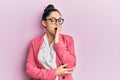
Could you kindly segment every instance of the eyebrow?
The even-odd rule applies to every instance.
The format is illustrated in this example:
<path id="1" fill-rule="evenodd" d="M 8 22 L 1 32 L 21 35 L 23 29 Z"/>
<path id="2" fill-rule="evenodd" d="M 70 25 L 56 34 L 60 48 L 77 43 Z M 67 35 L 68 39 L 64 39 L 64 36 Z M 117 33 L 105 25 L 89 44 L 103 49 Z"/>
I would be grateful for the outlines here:
<path id="1" fill-rule="evenodd" d="M 54 19 L 52 18 L 56 19 L 58 18 L 53 17 L 49 17 L 51 18 Z M 63 17 L 59 17 L 58 19 L 59 19 Z"/>

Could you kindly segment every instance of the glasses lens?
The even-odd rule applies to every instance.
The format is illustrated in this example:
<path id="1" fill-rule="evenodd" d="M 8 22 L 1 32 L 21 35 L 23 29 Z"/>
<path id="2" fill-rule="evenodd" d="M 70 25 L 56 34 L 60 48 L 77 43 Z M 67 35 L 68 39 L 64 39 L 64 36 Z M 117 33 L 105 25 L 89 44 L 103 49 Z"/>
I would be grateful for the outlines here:
<path id="1" fill-rule="evenodd" d="M 65 19 L 59 18 L 61 19 L 58 19 L 59 24 L 63 24 L 64 20 Z"/>
<path id="2" fill-rule="evenodd" d="M 57 24 L 57 21 L 60 25 L 63 24 L 64 20 L 65 19 L 59 18 L 60 19 L 52 18 L 50 19 L 46 19 L 46 20 L 50 20 L 52 24 Z"/>
<path id="3" fill-rule="evenodd" d="M 51 19 L 51 23 L 54 24 L 56 24 L 56 19 L 52 18 L 54 19 Z"/>

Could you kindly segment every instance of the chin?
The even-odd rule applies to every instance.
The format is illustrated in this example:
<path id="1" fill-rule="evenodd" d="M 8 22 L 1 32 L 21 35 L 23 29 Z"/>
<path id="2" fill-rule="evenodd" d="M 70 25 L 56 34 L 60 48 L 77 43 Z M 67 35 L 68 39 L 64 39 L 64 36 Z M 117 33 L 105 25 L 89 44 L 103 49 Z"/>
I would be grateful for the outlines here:
<path id="1" fill-rule="evenodd" d="M 55 33 L 51 33 L 52 36 L 55 36 Z"/>

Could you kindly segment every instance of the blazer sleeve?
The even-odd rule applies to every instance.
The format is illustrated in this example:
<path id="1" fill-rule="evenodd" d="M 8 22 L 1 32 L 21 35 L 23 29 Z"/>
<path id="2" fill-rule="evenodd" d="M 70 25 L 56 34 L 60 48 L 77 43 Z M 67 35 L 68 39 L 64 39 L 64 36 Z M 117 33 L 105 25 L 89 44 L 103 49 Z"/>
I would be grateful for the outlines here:
<path id="1" fill-rule="evenodd" d="M 53 69 L 54 70 L 50 69 L 52 70 L 44 69 L 41 68 L 41 70 L 37 65 L 35 61 L 35 56 L 33 43 L 31 41 L 28 54 L 27 58 L 26 67 L 26 74 L 32 78 L 35 79 L 49 80 L 54 80 L 56 76 L 55 75 L 55 70 Z M 49 77 L 48 78 L 48 76 L 49 76 Z"/>
<path id="2" fill-rule="evenodd" d="M 62 41 L 60 41 L 54 45 L 54 48 L 57 53 L 58 56 L 62 63 L 65 64 L 67 63 L 68 64 L 67 68 L 71 68 L 76 66 L 76 58 L 74 48 L 74 41 L 72 37 L 70 36 L 64 39 L 66 39 L 66 46 L 65 43 Z"/>

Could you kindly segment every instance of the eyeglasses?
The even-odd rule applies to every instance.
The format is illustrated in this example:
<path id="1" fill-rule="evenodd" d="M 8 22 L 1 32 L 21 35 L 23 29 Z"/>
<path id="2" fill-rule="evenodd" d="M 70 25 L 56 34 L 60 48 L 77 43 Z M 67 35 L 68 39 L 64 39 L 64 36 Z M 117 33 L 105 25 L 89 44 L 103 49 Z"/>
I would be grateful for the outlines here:
<path id="1" fill-rule="evenodd" d="M 64 19 L 62 18 L 57 19 L 55 18 L 51 18 L 49 19 L 44 19 L 46 20 L 50 20 L 52 24 L 57 24 L 58 21 L 59 25 L 62 25 L 64 21 Z"/>

